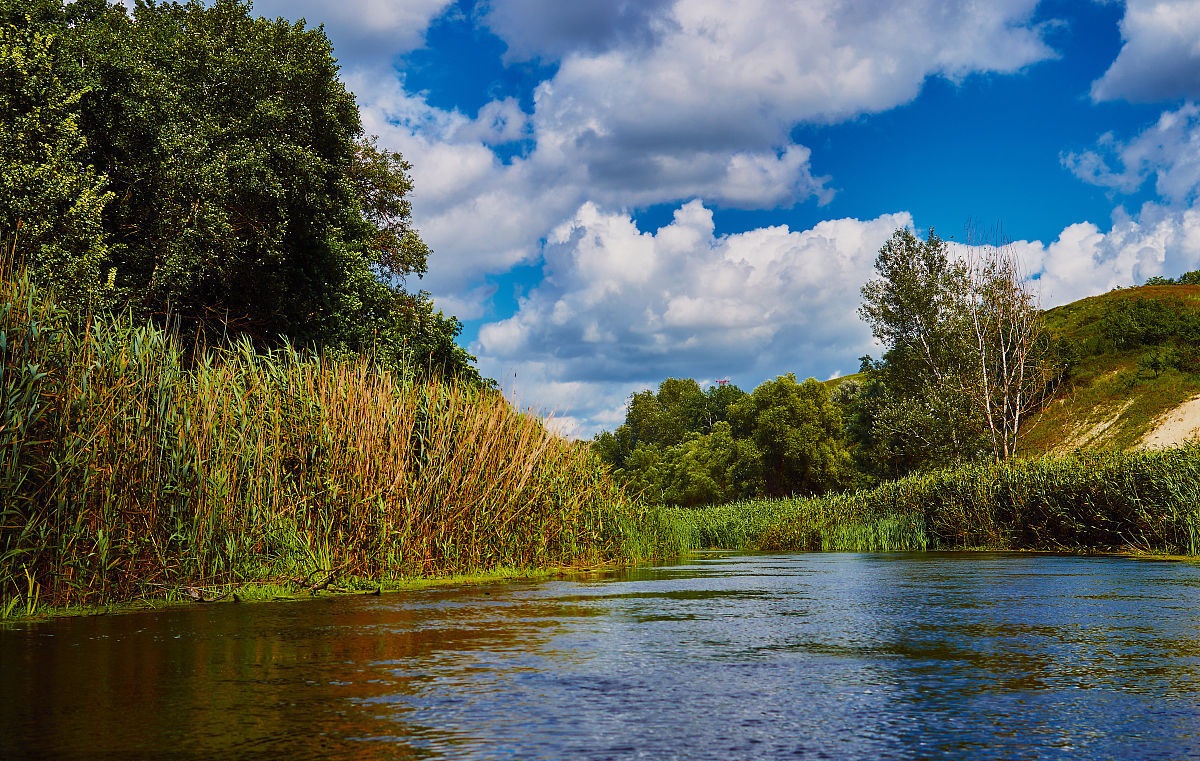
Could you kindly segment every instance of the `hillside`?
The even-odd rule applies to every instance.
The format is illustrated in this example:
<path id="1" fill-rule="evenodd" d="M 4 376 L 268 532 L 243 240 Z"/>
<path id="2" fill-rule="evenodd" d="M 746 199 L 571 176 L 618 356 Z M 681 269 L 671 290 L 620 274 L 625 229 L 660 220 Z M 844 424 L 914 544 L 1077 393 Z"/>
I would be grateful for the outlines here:
<path id="1" fill-rule="evenodd" d="M 1073 369 L 1068 379 L 1040 415 L 1035 417 L 1023 442 L 1024 454 L 1063 453 L 1078 448 L 1109 448 L 1126 449 L 1173 445 L 1200 433 L 1200 285 L 1155 285 L 1121 289 L 1049 310 L 1046 315 L 1050 332 L 1059 338 Z"/>

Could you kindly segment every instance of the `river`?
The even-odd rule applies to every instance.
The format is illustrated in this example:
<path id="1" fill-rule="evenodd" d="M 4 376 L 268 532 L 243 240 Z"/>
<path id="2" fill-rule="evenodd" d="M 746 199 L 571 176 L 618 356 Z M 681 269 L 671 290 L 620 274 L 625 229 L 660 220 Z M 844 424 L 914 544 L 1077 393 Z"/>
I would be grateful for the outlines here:
<path id="1" fill-rule="evenodd" d="M 821 759 L 1200 759 L 1200 566 L 1102 557 L 935 553 L 916 555 L 701 555 L 681 564 L 591 577 L 430 589 L 400 594 L 252 604 L 219 603 L 152 612 L 27 623 L 0 628 L 0 758 L 361 759 Z"/>

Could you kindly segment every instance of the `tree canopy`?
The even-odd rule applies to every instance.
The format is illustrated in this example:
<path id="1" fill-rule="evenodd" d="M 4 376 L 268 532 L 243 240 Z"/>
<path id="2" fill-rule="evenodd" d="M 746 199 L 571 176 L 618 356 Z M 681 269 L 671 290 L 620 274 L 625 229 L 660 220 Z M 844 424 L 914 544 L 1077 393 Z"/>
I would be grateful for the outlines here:
<path id="1" fill-rule="evenodd" d="M 54 285 L 64 299 L 81 311 L 92 305 L 92 296 L 101 290 L 101 268 L 108 253 L 102 224 L 102 211 L 114 195 L 106 189 L 106 179 L 85 163 L 87 144 L 79 123 L 79 103 L 84 94 L 59 38 L 24 15 L 13 24 L 13 8 L 6 7 L 0 21 L 0 238 L 6 255 L 28 258 L 41 279 Z"/>
<path id="2" fill-rule="evenodd" d="M 748 394 L 735 387 L 702 388 L 693 380 L 666 379 L 658 388 L 631 396 L 624 425 L 596 437 L 592 445 L 626 485 L 654 500 L 692 506 L 754 496 L 814 495 L 989 456 L 999 460 L 1014 456 L 1025 422 L 1062 376 L 1068 354 L 1049 338 L 1031 285 L 1022 275 L 1011 248 L 984 245 L 957 252 L 932 232 L 925 241 L 903 228 L 882 245 L 875 263 L 876 277 L 863 286 L 860 314 L 884 349 L 882 358 L 861 357 L 860 374 L 833 387 L 787 374 L 765 382 Z M 1157 311 L 1133 301 L 1129 309 L 1105 323 L 1104 334 L 1113 341 L 1162 343 L 1167 335 L 1192 335 L 1182 320 L 1168 320 L 1169 307 Z M 1156 374 L 1179 357 L 1164 350 L 1148 357 L 1146 366 Z"/>
<path id="3" fill-rule="evenodd" d="M 924 242 L 907 230 L 899 230 L 882 246 L 876 261 L 877 277 L 863 286 L 860 314 L 886 349 L 880 362 L 863 359 L 868 384 L 857 393 L 850 426 L 862 465 L 880 477 L 893 477 L 921 468 L 989 456 L 1004 460 L 1015 453 L 1023 422 L 1053 385 L 1055 374 L 1050 345 L 1035 298 L 1011 251 L 1003 246 L 977 246 L 971 255 L 952 257 L 946 243 L 932 232 Z"/>
<path id="4" fill-rule="evenodd" d="M 240 0 L 173 3 L 139 0 L 132 12 L 103 0 L 80 0 L 65 6 L 57 0 L 0 0 L 0 91 L 8 149 L 0 148 L 8 178 L 44 177 L 9 197 L 0 225 L 28 264 L 62 289 L 85 293 L 92 306 L 127 307 L 201 330 L 237 331 L 268 343 L 282 338 L 327 350 L 369 352 L 385 363 L 479 379 L 470 356 L 454 343 L 460 324 L 435 309 L 427 293 L 407 289 L 409 279 L 424 274 L 429 253 L 411 221 L 409 164 L 364 134 L 355 99 L 340 82 L 331 44 L 321 28 L 253 16 L 251 3 Z"/>
<path id="5" fill-rule="evenodd" d="M 695 380 L 670 378 L 662 382 L 657 391 L 638 392 L 629 399 L 625 423 L 612 432 L 599 433 L 592 445 L 628 487 L 654 500 L 681 505 L 711 504 L 745 497 L 817 494 L 848 485 L 852 471 L 850 456 L 843 442 L 841 413 L 823 384 L 811 379 L 799 384 L 791 374 L 766 382 L 749 394 L 733 385 L 714 385 L 703 391 Z"/>

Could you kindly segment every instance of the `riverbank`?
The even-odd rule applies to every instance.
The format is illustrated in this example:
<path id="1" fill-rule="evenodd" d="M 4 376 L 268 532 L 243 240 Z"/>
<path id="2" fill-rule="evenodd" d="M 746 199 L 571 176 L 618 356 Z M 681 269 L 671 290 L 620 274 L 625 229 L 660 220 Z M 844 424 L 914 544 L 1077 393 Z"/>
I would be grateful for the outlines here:
<path id="1" fill-rule="evenodd" d="M 126 317 L 97 317 L 81 323 L 19 270 L 0 272 L 0 495 L 0 616 L 27 615 L 41 608 L 92 607 L 166 598 L 186 589 L 234 588 L 299 579 L 402 579 L 490 573 L 499 569 L 582 567 L 653 557 L 653 544 L 638 540 L 646 508 L 627 501 L 587 447 L 555 436 L 536 415 L 519 412 L 493 389 L 397 376 L 362 359 L 316 356 L 290 347 L 261 352 L 245 341 L 209 351 L 186 350 L 170 332 Z"/>
<path id="2" fill-rule="evenodd" d="M 1191 443 L 1172 449 L 1127 452 L 1079 451 L 1066 456 L 963 466 L 889 482 L 874 489 L 807 499 L 755 500 L 709 508 L 664 510 L 664 520 L 678 536 L 678 543 L 689 548 L 714 547 L 776 551 L 913 551 L 967 549 L 1124 553 L 1155 555 L 1195 556 L 1200 548 L 1200 444 Z"/>
<path id="3" fill-rule="evenodd" d="M 877 552 L 970 549 L 1194 555 L 1200 547 L 1200 444 L 1143 452 L 1077 452 L 1064 457 L 973 465 L 914 476 L 869 490 L 808 499 L 758 500 L 698 509 L 650 507 L 625 498 L 587 446 L 552 435 L 537 417 L 517 411 L 494 390 L 397 377 L 362 360 L 313 356 L 291 348 L 261 353 L 245 342 L 193 356 L 169 332 L 125 318 L 95 318 L 81 325 L 19 271 L 0 273 L 0 522 L 0 617 L 30 616 L 42 611 L 101 610 L 217 599 L 310 596 L 340 589 L 355 593 L 519 571 L 519 576 L 680 557 L 696 549 Z"/>
<path id="4" fill-rule="evenodd" d="M 357 577 L 342 578 L 326 585 L 321 578 L 311 584 L 299 579 L 291 581 L 263 581 L 202 587 L 184 586 L 162 590 L 161 595 L 104 604 L 79 605 L 60 607 L 40 606 L 31 612 L 16 611 L 6 617 L 0 617 L 0 624 L 64 618 L 104 616 L 212 605 L 247 604 L 278 602 L 301 602 L 332 598 L 359 596 L 378 596 L 432 589 L 462 587 L 484 587 L 498 583 L 535 582 L 566 578 L 575 579 L 611 576 L 618 572 L 622 566 L 609 564 L 600 566 L 545 568 L 498 568 L 483 572 L 437 576 L 376 579 Z"/>

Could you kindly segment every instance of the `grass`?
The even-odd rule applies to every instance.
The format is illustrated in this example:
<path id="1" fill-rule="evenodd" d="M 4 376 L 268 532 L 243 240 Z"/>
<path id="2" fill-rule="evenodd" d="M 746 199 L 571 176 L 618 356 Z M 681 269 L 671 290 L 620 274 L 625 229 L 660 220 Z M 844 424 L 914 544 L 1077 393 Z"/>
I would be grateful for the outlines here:
<path id="1" fill-rule="evenodd" d="M 122 316 L 77 321 L 19 270 L 0 270 L 0 618 L 194 599 L 272 599 L 341 589 L 349 593 L 403 588 L 416 580 L 529 576 L 560 569 L 673 558 L 701 548 L 782 551 L 919 551 L 931 549 L 1112 550 L 1195 556 L 1200 548 L 1200 444 L 1156 452 L 1069 451 L 1063 456 L 964 467 L 914 476 L 868 490 L 809 499 L 755 500 L 702 509 L 646 507 L 627 500 L 586 446 L 553 436 L 537 417 L 519 412 L 494 392 L 451 383 L 419 382 L 380 370 L 364 360 L 336 361 L 287 348 L 261 353 L 245 342 L 210 351 L 185 351 L 169 333 Z M 1170 369 L 1154 379 L 1137 370 L 1137 355 L 1103 350 L 1095 334 L 1096 316 L 1130 293 L 1118 292 L 1051 311 L 1059 333 L 1091 349 L 1065 396 L 1045 411 L 1026 444 L 1026 452 L 1064 452 L 1081 421 L 1090 426 L 1118 419 L 1098 441 L 1130 447 L 1158 415 L 1200 390 L 1197 377 Z"/>
<path id="2" fill-rule="evenodd" d="M 58 608 L 168 598 L 186 588 L 241 588 L 264 581 L 300 589 L 314 578 L 388 580 L 486 572 L 497 569 L 573 567 L 662 555 L 651 512 L 626 500 L 588 448 L 551 434 L 537 417 L 519 412 L 495 392 L 452 383 L 418 382 L 380 370 L 364 360 L 336 361 L 285 348 L 261 353 L 244 342 L 214 351 L 186 352 L 167 331 L 123 317 L 99 317 L 80 323 L 18 270 L 0 270 L 0 554 L 0 615 L 28 615 L 40 607 Z"/>
<path id="3" fill-rule="evenodd" d="M 1073 375 L 1022 436 L 1021 448 L 1032 457 L 1003 464 L 970 465 L 906 478 L 868 490 L 811 499 L 757 500 L 701 509 L 663 508 L 664 542 L 689 549 L 915 551 L 930 549 L 1000 549 L 1066 551 L 1125 551 L 1160 554 L 1196 555 L 1200 522 L 1200 444 L 1149 453 L 1135 449 L 1159 417 L 1200 392 L 1200 375 L 1169 368 L 1155 375 L 1140 364 L 1151 346 L 1119 350 L 1103 333 L 1105 317 L 1123 314 L 1142 299 L 1161 300 L 1171 312 L 1200 313 L 1200 286 L 1173 285 L 1120 289 L 1048 311 L 1048 330 L 1079 351 Z"/>
<path id="4" fill-rule="evenodd" d="M 1066 454 L 1076 447 L 1135 448 L 1154 426 L 1158 418 L 1200 392 L 1200 375 L 1169 368 L 1157 375 L 1139 366 L 1139 361 L 1154 349 L 1146 346 L 1120 350 L 1106 340 L 1102 328 L 1105 317 L 1126 312 L 1135 301 L 1158 300 L 1186 313 L 1191 309 L 1200 314 L 1200 286 L 1170 285 L 1119 289 L 1049 310 L 1046 314 L 1048 330 L 1079 350 L 1080 358 L 1068 383 L 1062 387 L 1045 409 L 1032 419 L 1032 426 L 1022 438 L 1022 451 L 1032 454 Z"/>

